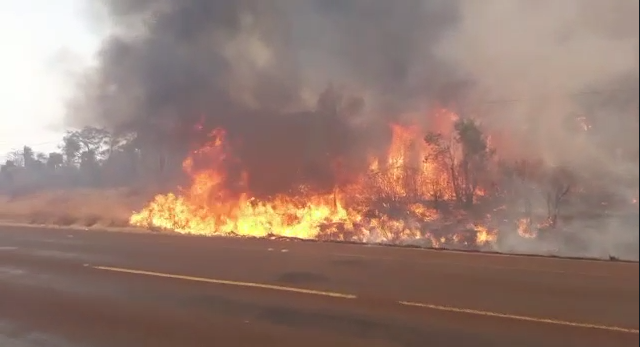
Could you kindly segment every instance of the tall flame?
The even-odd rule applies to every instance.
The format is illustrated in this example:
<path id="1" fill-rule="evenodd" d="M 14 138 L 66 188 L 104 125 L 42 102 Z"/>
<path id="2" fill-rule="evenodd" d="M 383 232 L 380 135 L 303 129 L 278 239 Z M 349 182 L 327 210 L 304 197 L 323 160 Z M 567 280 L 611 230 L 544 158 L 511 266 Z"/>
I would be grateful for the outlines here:
<path id="1" fill-rule="evenodd" d="M 443 237 L 436 237 L 426 230 L 424 223 L 438 220 L 437 212 L 423 203 L 437 194 L 445 200 L 453 196 L 447 177 L 437 165 L 424 159 L 430 150 L 423 140 L 420 128 L 392 124 L 392 140 L 384 159 L 370 158 L 370 172 L 349 185 L 335 188 L 332 192 L 316 193 L 282 194 L 263 200 L 255 198 L 247 188 L 247 176 L 243 173 L 237 189 L 230 190 L 225 185 L 227 174 L 224 163 L 230 158 L 224 129 L 217 129 L 210 133 L 210 141 L 184 160 L 183 169 L 191 178 L 191 185 L 179 194 L 158 195 L 141 211 L 132 215 L 130 221 L 132 225 L 173 230 L 182 233 L 209 235 L 236 235 L 260 237 L 271 235 L 309 239 L 323 239 L 383 242 L 406 242 L 418 240 L 426 240 L 435 246 L 450 241 Z M 495 240 L 495 232 L 483 227 L 473 227 L 474 243 L 481 245 Z M 205 157 L 207 162 L 206 168 L 197 168 L 196 160 Z M 404 208 L 394 212 L 393 203 L 402 200 Z M 460 242 L 461 236 L 452 235 L 453 241 Z M 384 209 L 386 213 L 376 213 L 376 209 Z"/>

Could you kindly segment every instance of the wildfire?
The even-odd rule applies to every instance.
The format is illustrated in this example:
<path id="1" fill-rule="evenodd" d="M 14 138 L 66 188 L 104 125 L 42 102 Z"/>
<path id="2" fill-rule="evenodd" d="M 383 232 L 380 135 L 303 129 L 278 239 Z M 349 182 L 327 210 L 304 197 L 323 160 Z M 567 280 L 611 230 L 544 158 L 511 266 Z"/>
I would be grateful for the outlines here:
<path id="1" fill-rule="evenodd" d="M 497 234 L 496 231 L 490 231 L 487 227 L 481 226 L 476 226 L 473 228 L 477 231 L 476 238 L 476 244 L 481 245 L 488 243 L 495 242 L 497 238 Z"/>
<path id="2" fill-rule="evenodd" d="M 257 199 L 247 188 L 248 177 L 245 173 L 235 190 L 226 186 L 227 171 L 224 162 L 232 159 L 228 151 L 225 131 L 219 128 L 211 132 L 208 144 L 192 153 L 183 163 L 183 169 L 191 178 L 191 185 L 177 194 L 158 195 L 141 211 L 131 216 L 130 223 L 135 226 L 160 228 L 184 233 L 206 235 L 232 235 L 258 237 L 276 236 L 312 239 L 389 243 L 422 242 L 435 247 L 450 243 L 470 243 L 482 245 L 496 241 L 496 233 L 483 226 L 468 227 L 469 236 L 458 232 L 447 236 L 437 235 L 440 216 L 437 210 L 427 202 L 437 198 L 444 201 L 453 197 L 450 185 L 440 167 L 424 159 L 429 149 L 419 128 L 391 125 L 392 139 L 385 158 L 370 158 L 370 171 L 348 186 L 337 187 L 331 192 L 307 192 L 279 195 L 266 199 Z M 197 168 L 197 159 L 205 157 L 207 162 L 207 168 Z M 478 195 L 484 195 L 484 190 L 478 189 Z"/>
<path id="3" fill-rule="evenodd" d="M 530 218 L 523 218 L 517 221 L 517 230 L 519 235 L 524 238 L 535 238 L 536 234 L 534 230 L 533 231 L 532 223 Z"/>

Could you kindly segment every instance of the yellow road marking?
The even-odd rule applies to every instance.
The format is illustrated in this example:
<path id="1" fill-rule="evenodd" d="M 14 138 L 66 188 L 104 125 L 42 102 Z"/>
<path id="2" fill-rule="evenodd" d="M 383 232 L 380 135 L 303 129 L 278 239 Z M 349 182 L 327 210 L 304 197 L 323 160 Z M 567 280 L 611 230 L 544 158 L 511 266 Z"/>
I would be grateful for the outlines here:
<path id="1" fill-rule="evenodd" d="M 529 322 L 542 323 L 566 326 L 582 328 L 606 330 L 611 331 L 634 334 L 638 334 L 640 330 L 636 329 L 619 327 L 585 323 L 581 323 L 565 321 L 553 319 L 539 318 L 507 314 L 469 309 L 421 303 L 404 301 L 397 302 L 402 305 L 425 308 L 442 311 L 470 314 L 483 316 L 509 319 Z"/>
<path id="2" fill-rule="evenodd" d="M 215 279 L 181 275 L 170 274 L 155 272 L 111 267 L 101 266 L 93 266 L 93 268 L 103 270 L 125 273 L 159 277 L 185 280 L 199 282 L 253 288 L 265 289 L 314 295 L 347 299 L 356 299 L 357 295 L 346 294 L 334 292 L 283 286 L 267 284 L 236 281 Z"/>

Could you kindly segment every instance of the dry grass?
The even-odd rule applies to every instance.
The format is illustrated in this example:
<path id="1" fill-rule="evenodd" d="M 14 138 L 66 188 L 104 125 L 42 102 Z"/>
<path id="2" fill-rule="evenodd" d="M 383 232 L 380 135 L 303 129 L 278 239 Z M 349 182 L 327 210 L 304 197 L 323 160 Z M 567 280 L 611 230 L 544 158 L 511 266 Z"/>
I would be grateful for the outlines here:
<path id="1" fill-rule="evenodd" d="M 141 208 L 152 194 L 130 189 L 113 189 L 109 190 L 87 189 L 75 189 L 71 190 L 43 191 L 16 196 L 0 196 L 0 219 L 7 222 L 62 226 L 105 227 L 123 227 L 128 226 L 128 219 L 132 212 Z"/>

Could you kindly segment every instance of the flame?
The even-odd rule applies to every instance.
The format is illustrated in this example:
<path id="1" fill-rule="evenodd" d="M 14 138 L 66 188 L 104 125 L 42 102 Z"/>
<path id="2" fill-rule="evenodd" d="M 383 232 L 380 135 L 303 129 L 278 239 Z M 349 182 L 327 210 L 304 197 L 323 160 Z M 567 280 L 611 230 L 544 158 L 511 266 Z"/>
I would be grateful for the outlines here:
<path id="1" fill-rule="evenodd" d="M 586 117 L 582 116 L 581 117 L 577 117 L 577 119 L 576 119 L 578 122 L 583 131 L 588 131 L 593 127 L 589 123 Z"/>
<path id="2" fill-rule="evenodd" d="M 517 225 L 517 231 L 520 236 L 524 238 L 535 238 L 537 233 L 533 230 L 532 226 L 532 222 L 530 218 L 522 218 L 518 220 Z"/>
<path id="3" fill-rule="evenodd" d="M 131 216 L 130 224 L 134 226 L 151 227 L 192 234 L 209 235 L 232 235 L 258 237 L 277 236 L 307 239 L 324 239 L 367 242 L 396 243 L 422 241 L 436 248 L 448 243 L 466 243 L 468 239 L 478 246 L 496 241 L 496 233 L 483 226 L 473 226 L 470 230 L 474 235 L 457 234 L 447 237 L 436 234 L 439 212 L 425 203 L 435 195 L 444 200 L 453 198 L 451 186 L 441 168 L 424 159 L 430 149 L 423 140 L 420 127 L 391 124 L 392 141 L 384 158 L 372 157 L 369 161 L 369 172 L 348 185 L 337 187 L 331 192 L 310 192 L 303 189 L 298 194 L 282 194 L 266 199 L 257 199 L 247 188 L 248 176 L 243 174 L 237 186 L 232 189 L 227 188 L 226 163 L 233 160 L 227 147 L 226 134 L 223 129 L 216 129 L 209 134 L 210 141 L 184 160 L 183 169 L 191 178 L 191 185 L 177 194 L 157 195 L 145 208 Z M 197 168 L 198 158 L 206 158 L 207 168 Z M 448 112 L 449 119 L 455 119 L 455 114 Z M 477 195 L 485 195 L 484 190 L 479 189 Z"/>
<path id="4" fill-rule="evenodd" d="M 476 234 L 476 244 L 481 245 L 482 245 L 495 242 L 497 239 L 497 231 L 493 230 L 493 231 L 489 230 L 487 227 L 483 226 L 475 226 L 474 228 L 477 233 Z"/>

